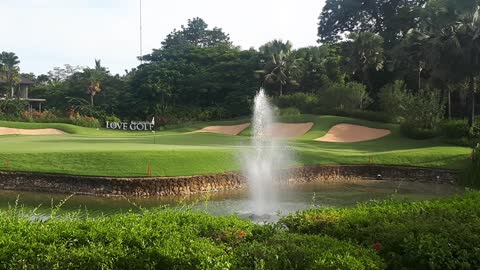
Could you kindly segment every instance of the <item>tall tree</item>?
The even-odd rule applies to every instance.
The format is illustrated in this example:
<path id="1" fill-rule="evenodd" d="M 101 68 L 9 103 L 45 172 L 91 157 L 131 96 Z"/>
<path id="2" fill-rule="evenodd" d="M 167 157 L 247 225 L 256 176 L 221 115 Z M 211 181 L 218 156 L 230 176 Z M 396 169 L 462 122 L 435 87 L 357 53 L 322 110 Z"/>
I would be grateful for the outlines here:
<path id="1" fill-rule="evenodd" d="M 284 88 L 287 84 L 296 85 L 295 77 L 298 73 L 298 69 L 297 60 L 291 52 L 286 52 L 280 51 L 279 53 L 273 54 L 271 62 L 266 65 L 266 69 L 265 82 L 271 84 L 278 85 L 279 89 L 279 96 L 283 96 Z"/>
<path id="2" fill-rule="evenodd" d="M 101 86 L 100 84 L 103 79 L 108 71 L 103 67 L 101 65 L 101 60 L 97 59 L 95 59 L 95 68 L 91 69 L 85 69 L 84 72 L 89 74 L 89 84 L 87 88 L 87 92 L 90 96 L 90 105 L 93 106 L 94 104 L 94 98 L 101 90 Z"/>
<path id="3" fill-rule="evenodd" d="M 277 55 L 281 52 L 285 53 L 285 54 L 289 53 L 292 49 L 292 43 L 289 41 L 284 42 L 280 40 L 275 39 L 275 40 L 268 42 L 265 44 L 259 47 L 259 52 L 265 56 L 269 61 L 273 55 Z"/>
<path id="4" fill-rule="evenodd" d="M 5 80 L 8 87 L 10 91 L 9 96 L 12 97 L 14 96 L 14 91 L 15 87 L 20 81 L 19 72 L 20 70 L 18 66 L 20 62 L 18 57 L 12 52 L 5 52 L 5 51 L 0 54 L 0 76 Z"/>
<path id="5" fill-rule="evenodd" d="M 361 79 L 363 83 L 367 85 L 370 91 L 372 91 L 373 87 L 370 76 L 370 71 L 373 70 L 378 71 L 382 69 L 384 65 L 384 61 L 383 38 L 376 34 L 368 32 L 362 32 L 358 33 L 352 33 L 347 37 L 350 39 L 342 44 L 342 54 L 344 57 L 346 68 L 352 75 L 357 76 Z"/>
<path id="6" fill-rule="evenodd" d="M 166 49 L 170 48 L 181 47 L 186 47 L 190 46 L 197 47 L 214 47 L 222 45 L 231 46 L 231 43 L 228 35 L 223 32 L 221 28 L 214 27 L 213 29 L 208 29 L 208 25 L 203 19 L 196 17 L 188 20 L 187 26 L 181 26 L 181 30 L 174 29 L 167 37 L 162 43 L 162 47 Z"/>
<path id="7" fill-rule="evenodd" d="M 432 73 L 435 77 L 448 79 L 450 83 L 460 83 L 464 81 L 469 81 L 469 99 L 468 114 L 469 124 L 473 125 L 475 118 L 475 97 L 477 81 L 477 77 L 480 72 L 480 6 L 476 5 L 476 9 L 467 11 L 460 9 L 456 11 L 457 17 L 457 21 L 448 24 L 435 26 L 427 22 L 425 27 L 412 31 L 412 36 L 414 36 L 419 48 L 418 51 L 423 51 L 422 55 L 432 68 Z"/>
<path id="8" fill-rule="evenodd" d="M 314 93 L 319 91 L 326 86 L 325 78 L 328 77 L 327 72 L 325 66 L 326 61 L 330 54 L 329 46 L 326 45 L 318 47 L 311 47 L 301 48 L 293 52 L 295 56 L 295 58 L 299 59 L 298 63 L 299 69 L 299 81 L 298 81 L 301 91 L 306 92 L 310 92 Z"/>
<path id="9" fill-rule="evenodd" d="M 421 16 L 422 8 L 428 0 L 327 0 L 319 19 L 320 19 L 318 30 L 319 42 L 334 42 L 342 39 L 346 34 L 351 32 L 366 31 L 376 33 L 383 37 L 387 48 L 393 47 L 406 34 L 408 30 L 417 26 Z"/>

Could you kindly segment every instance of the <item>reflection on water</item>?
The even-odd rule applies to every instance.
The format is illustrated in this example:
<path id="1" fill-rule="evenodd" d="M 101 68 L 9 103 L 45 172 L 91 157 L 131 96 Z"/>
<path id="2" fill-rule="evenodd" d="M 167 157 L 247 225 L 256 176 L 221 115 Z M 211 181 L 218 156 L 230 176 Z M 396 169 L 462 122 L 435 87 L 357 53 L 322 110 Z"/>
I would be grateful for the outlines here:
<path id="1" fill-rule="evenodd" d="M 274 208 L 278 214 L 284 215 L 295 211 L 315 207 L 350 207 L 360 202 L 389 199 L 412 201 L 445 197 L 462 192 L 462 188 L 450 185 L 446 185 L 400 181 L 380 181 L 372 180 L 364 181 L 360 180 L 347 182 L 322 182 L 299 184 L 286 186 L 280 191 L 278 205 Z M 139 208 L 145 208 L 191 206 L 195 209 L 204 210 L 215 215 L 239 214 L 248 218 L 251 212 L 252 206 L 246 190 L 233 191 L 194 195 L 182 197 L 154 197 L 142 198 L 130 197 L 126 198 L 120 197 L 101 197 L 76 195 L 68 199 L 61 207 L 59 213 L 77 211 L 88 212 L 89 216 L 108 215 L 130 211 L 139 211 Z M 18 205 L 26 209 L 33 209 L 38 207 L 37 213 L 47 215 L 51 212 L 52 207 L 68 196 L 64 194 L 55 194 L 32 192 L 0 191 L 0 209 L 5 209 L 14 206 L 18 197 Z"/>

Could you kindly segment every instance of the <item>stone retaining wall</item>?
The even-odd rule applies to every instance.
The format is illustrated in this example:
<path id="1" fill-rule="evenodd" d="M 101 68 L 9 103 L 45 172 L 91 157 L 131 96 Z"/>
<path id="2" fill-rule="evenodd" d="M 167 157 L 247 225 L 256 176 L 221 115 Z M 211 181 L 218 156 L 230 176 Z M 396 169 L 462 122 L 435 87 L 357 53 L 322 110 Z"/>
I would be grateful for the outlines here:
<path id="1" fill-rule="evenodd" d="M 239 173 L 229 173 L 179 177 L 128 178 L 98 177 L 75 176 L 63 175 L 0 171 L 0 189 L 9 190 L 56 192 L 112 196 L 128 195 L 139 196 L 153 196 L 184 195 L 196 193 L 236 189 L 246 187 L 245 179 Z M 333 181 L 363 179 L 404 180 L 456 184 L 457 175 L 453 171 L 422 168 L 372 165 L 355 165 L 339 166 L 310 166 L 294 168 L 287 175 L 290 182 L 298 183 L 316 181 Z"/>

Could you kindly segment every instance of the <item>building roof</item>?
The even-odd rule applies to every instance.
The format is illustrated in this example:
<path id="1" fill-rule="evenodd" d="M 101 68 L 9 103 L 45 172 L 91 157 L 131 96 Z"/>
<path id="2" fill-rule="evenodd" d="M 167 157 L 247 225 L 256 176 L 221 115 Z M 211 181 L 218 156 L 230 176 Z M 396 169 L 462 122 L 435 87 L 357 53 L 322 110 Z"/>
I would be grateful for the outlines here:
<path id="1" fill-rule="evenodd" d="M 33 85 L 36 84 L 32 81 L 28 79 L 21 77 L 20 76 L 21 82 L 20 80 L 20 85 Z M 4 84 L 7 82 L 4 80 L 0 79 L 0 84 Z"/>

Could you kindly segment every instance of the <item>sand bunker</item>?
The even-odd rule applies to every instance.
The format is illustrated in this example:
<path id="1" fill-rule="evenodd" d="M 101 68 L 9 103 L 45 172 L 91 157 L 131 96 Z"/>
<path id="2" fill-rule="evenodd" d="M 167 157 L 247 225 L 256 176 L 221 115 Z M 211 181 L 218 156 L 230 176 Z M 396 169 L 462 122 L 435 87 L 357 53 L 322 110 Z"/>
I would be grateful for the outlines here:
<path id="1" fill-rule="evenodd" d="M 48 128 L 44 129 L 20 129 L 14 128 L 0 127 L 0 135 L 57 135 L 66 134 L 65 132 L 61 131 L 61 130 Z"/>
<path id="2" fill-rule="evenodd" d="M 205 133 L 213 133 L 231 135 L 237 135 L 248 127 L 250 126 L 250 122 L 245 124 L 226 126 L 209 126 L 199 130 L 198 130 L 194 132 Z"/>
<path id="3" fill-rule="evenodd" d="M 315 141 L 330 142 L 346 142 L 359 142 L 372 140 L 381 138 L 390 134 L 391 132 L 388 130 L 371 128 L 363 126 L 347 124 L 338 124 L 331 128 L 326 135 L 320 138 L 315 139 Z"/>
<path id="4" fill-rule="evenodd" d="M 303 136 L 305 134 L 312 128 L 314 124 L 311 122 L 307 122 L 309 123 L 274 123 L 269 127 L 266 130 L 265 135 L 269 137 L 282 138 L 294 138 Z"/>

